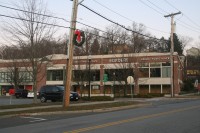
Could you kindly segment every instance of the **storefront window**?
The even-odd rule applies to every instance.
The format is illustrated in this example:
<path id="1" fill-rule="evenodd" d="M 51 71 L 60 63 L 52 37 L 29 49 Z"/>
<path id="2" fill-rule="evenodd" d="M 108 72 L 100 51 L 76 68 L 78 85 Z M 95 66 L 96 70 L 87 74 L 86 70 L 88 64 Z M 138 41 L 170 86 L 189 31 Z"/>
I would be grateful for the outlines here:
<path id="1" fill-rule="evenodd" d="M 159 68 L 150 68 L 150 77 L 161 77 L 161 69 Z"/>
<path id="2" fill-rule="evenodd" d="M 162 70 L 162 77 L 170 77 L 171 75 L 171 68 L 169 67 L 163 67 Z"/>
<path id="3" fill-rule="evenodd" d="M 22 79 L 23 82 L 29 82 L 33 81 L 32 74 L 32 72 L 19 72 L 19 78 Z"/>
<path id="4" fill-rule="evenodd" d="M 160 67 L 162 65 L 159 63 L 150 63 L 150 67 Z"/>
<path id="5" fill-rule="evenodd" d="M 5 82 L 5 72 L 1 72 L 0 75 L 0 82 L 3 83 Z"/>
<path id="6" fill-rule="evenodd" d="M 139 68 L 139 77 L 142 78 L 149 78 L 149 68 Z"/>
<path id="7" fill-rule="evenodd" d="M 161 93 L 161 85 L 150 85 L 151 93 Z"/>
<path id="8" fill-rule="evenodd" d="M 83 70 L 85 71 L 81 70 L 74 70 L 73 73 L 73 80 L 76 81 L 88 81 L 89 79 L 89 70 Z M 90 81 L 100 81 L 100 70 L 90 70 Z"/>
<path id="9" fill-rule="evenodd" d="M 63 70 L 48 70 L 47 73 L 47 80 L 50 81 L 62 81 L 63 79 Z"/>

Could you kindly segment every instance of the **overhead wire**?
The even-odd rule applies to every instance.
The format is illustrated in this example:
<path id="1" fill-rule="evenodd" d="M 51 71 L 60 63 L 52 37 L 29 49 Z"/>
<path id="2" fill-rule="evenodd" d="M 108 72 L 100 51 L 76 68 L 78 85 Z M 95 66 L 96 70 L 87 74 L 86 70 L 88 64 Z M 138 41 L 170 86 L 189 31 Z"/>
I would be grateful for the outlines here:
<path id="1" fill-rule="evenodd" d="M 198 28 L 194 28 L 194 27 L 180 20 L 180 18 L 176 20 L 180 22 L 179 25 L 181 25 L 183 27 L 195 32 L 199 33 L 200 31 L 197 31 Z M 153 10 L 160 14 L 165 15 L 163 14 L 159 11 L 150 6 L 141 0 L 139 0 L 139 1 Z M 179 11 L 181 10 L 179 10 L 171 4 L 166 0 L 165 0 L 168 4 L 177 10 Z M 152 2 L 151 2 L 152 4 L 154 3 Z M 148 1 L 150 0 L 146 0 Z M 183 24 L 180 24 L 181 23 Z M 186 26 L 185 27 L 185 25 L 186 25 Z M 189 27 L 188 28 L 188 26 L 189 26 Z"/>
<path id="2" fill-rule="evenodd" d="M 163 9 L 159 7 L 155 4 L 149 0 L 147 0 L 147 1 L 160 10 L 167 14 L 170 14 L 164 10 Z"/>
<path id="3" fill-rule="evenodd" d="M 30 13 L 43 16 L 48 17 L 55 18 L 56 19 L 60 19 L 67 22 L 71 22 L 69 21 L 67 21 L 67 20 L 63 18 L 57 17 L 50 15 L 49 15 L 38 13 L 33 12 L 24 10 L 11 7 L 2 5 L 0 3 L 0 7 L 1 7 L 14 10 L 23 12 Z"/>
<path id="4" fill-rule="evenodd" d="M 51 15 L 49 15 L 38 13 L 28 11 L 24 10 L 11 7 L 2 5 L 0 5 L 0 7 L 1 7 L 14 10 L 23 12 L 32 13 L 38 15 L 49 17 L 51 17 L 57 19 L 64 20 L 66 22 L 71 22 L 65 19 L 60 17 L 56 17 Z M 33 22 L 44 24 L 51 26 L 54 26 L 62 28 L 66 28 L 71 29 L 70 27 L 63 26 L 55 24 L 51 24 L 37 21 L 32 21 Z M 145 35 L 142 34 L 135 31 L 133 31 L 127 28 L 124 27 L 126 26 L 121 25 L 117 23 L 116 23 L 119 27 L 119 25 L 123 28 L 124 28 L 129 31 L 131 31 L 146 37 L 155 39 L 159 40 L 161 39 L 159 39 Z M 105 33 L 107 34 L 111 34 L 107 32 L 94 27 L 88 25 L 78 21 L 76 22 L 83 25 L 94 29 Z M 26 21 L 30 21 L 30 20 L 25 19 L 21 18 L 19 18 L 11 16 L 0 14 L 1 17 L 5 17 L 15 19 Z M 108 37 L 100 36 L 102 35 L 97 35 L 93 33 L 85 31 L 83 32 L 88 33 L 89 33 L 93 35 L 98 36 L 105 39 L 109 39 Z M 113 35 L 119 37 L 121 36 Z M 166 39 L 165 41 L 167 41 Z"/>
<path id="5" fill-rule="evenodd" d="M 129 18 L 113 10 L 99 2 L 95 0 L 93 0 L 93 1 L 101 6 L 114 13 L 125 19 L 129 20 L 131 22 L 135 22 L 136 24 L 136 22 Z M 161 32 L 166 34 L 170 34 L 168 32 L 159 30 L 157 29 L 146 26 L 145 27 L 155 31 Z"/>
<path id="6" fill-rule="evenodd" d="M 0 3 L 0 7 L 1 7 L 14 10 L 24 12 L 30 13 L 43 16 L 48 17 L 54 18 L 57 19 L 64 20 L 66 22 L 71 22 L 65 19 L 60 17 L 56 17 L 51 15 L 49 15 L 38 13 L 28 11 L 24 10 L 11 7 L 2 5 Z M 94 27 L 88 25 L 78 21 L 75 21 L 78 23 L 83 25 L 94 29 L 105 33 L 109 34 L 111 34 L 107 32 Z M 31 21 L 29 20 L 28 20 L 20 18 L 9 16 L 0 14 L 0 16 L 5 17 L 13 18 L 15 19 L 27 21 Z M 60 27 L 65 28 L 69 28 L 71 27 L 67 27 L 58 25 L 54 25 L 46 23 L 35 21 L 35 22 L 43 24 L 47 24 L 48 25 Z M 96 35 L 98 36 L 104 38 L 108 39 L 106 38 L 108 37 L 102 37 L 104 36 Z M 91 33 L 90 34 L 94 35 L 96 34 Z M 116 36 L 115 34 L 114 36 Z M 117 37 L 119 37 L 118 35 Z"/>
<path id="7" fill-rule="evenodd" d="M 71 22 L 65 19 L 60 17 L 56 17 L 51 15 L 49 15 L 38 13 L 28 11 L 24 10 L 11 7 L 2 5 L 0 5 L 0 7 L 1 7 L 14 10 L 23 12 L 30 13 L 43 16 L 48 17 L 49 17 L 62 20 L 66 22 Z M 53 26 L 64 28 L 69 28 L 70 30 L 70 27 L 63 26 L 54 24 L 45 23 L 37 21 L 31 21 L 34 22 L 48 25 Z M 31 20 L 22 19 L 24 18 L 19 18 L 11 16 L 0 14 L 0 16 L 10 18 L 21 20 L 25 21 L 29 21 Z M 85 24 L 80 22 L 77 22 L 83 25 L 88 26 L 88 27 L 96 29 L 103 32 L 105 31 L 101 30 L 100 30 L 91 26 Z M 89 33 L 93 35 L 95 35 L 97 34 L 95 34 L 88 32 L 84 31 L 87 33 Z M 97 36 L 104 38 L 107 38 L 99 35 L 98 35 Z"/>
<path id="8" fill-rule="evenodd" d="M 34 21 L 30 20 L 29 20 L 21 18 L 11 16 L 0 14 L 1 17 L 11 18 L 14 19 L 26 21 L 31 22 L 29 21 L 33 22 L 47 25 L 52 26 L 64 28 L 69 28 L 71 27 L 62 26 L 54 24 L 45 23 L 43 22 L 36 21 L 32 20 Z"/>
<path id="9" fill-rule="evenodd" d="M 200 26 L 200 25 L 199 25 L 191 19 L 184 13 L 182 11 L 183 16 L 184 16 L 192 23 L 198 27 L 199 30 Z M 166 0 L 164 0 L 165 2 L 173 8 L 177 10 L 177 11 L 181 11 L 177 8 L 172 4 Z M 190 25 L 185 23 L 185 22 L 180 21 L 180 19 L 178 19 L 178 21 L 183 23 L 184 24 L 193 28 L 194 28 L 194 27 Z M 190 29 L 189 27 L 188 29 Z M 195 27 L 195 29 L 196 29 L 196 28 Z M 194 30 L 193 29 L 193 31 L 194 31 Z"/>
<path id="10" fill-rule="evenodd" d="M 139 0 L 140 2 L 153 10 L 159 14 L 163 16 L 164 14 L 152 7 L 145 3 L 144 1 L 140 0 Z"/>
<path id="11" fill-rule="evenodd" d="M 120 27 L 125 29 L 126 30 L 131 32 L 136 33 L 139 35 L 149 38 L 158 40 L 162 40 L 160 39 L 146 35 L 133 30 L 125 27 L 125 26 L 118 23 L 104 16 L 99 13 L 98 13 L 92 9 L 88 7 L 81 3 L 80 5 L 92 12 L 99 16 L 112 23 Z"/>
<path id="12" fill-rule="evenodd" d="M 46 23 L 37 21 L 31 21 L 32 22 L 43 24 L 47 25 L 52 26 L 63 28 L 71 29 L 73 28 L 59 25 Z M 26 21 L 30 22 L 30 20 L 25 19 L 21 18 L 19 18 L 11 16 L 0 14 L 0 17 L 5 17 L 19 20 Z M 106 37 L 104 37 L 90 32 L 86 31 L 83 32 L 88 33 L 89 33 L 93 35 L 98 36 L 102 38 L 109 39 Z M 79 28 L 78 30 L 80 30 Z M 75 30 L 75 29 L 74 28 L 74 30 Z"/>

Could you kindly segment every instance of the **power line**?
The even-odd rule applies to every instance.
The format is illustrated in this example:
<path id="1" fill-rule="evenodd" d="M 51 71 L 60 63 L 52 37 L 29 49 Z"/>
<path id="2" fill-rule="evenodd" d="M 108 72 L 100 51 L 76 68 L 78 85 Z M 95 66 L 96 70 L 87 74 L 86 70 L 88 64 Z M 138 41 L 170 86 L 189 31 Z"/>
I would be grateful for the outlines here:
<path id="1" fill-rule="evenodd" d="M 110 33 L 97 28 L 91 26 L 78 21 L 76 21 L 76 22 L 85 26 L 93 29 L 107 34 L 110 35 L 111 35 L 121 38 L 121 36 L 114 35 Z"/>
<path id="2" fill-rule="evenodd" d="M 80 5 L 94 13 L 99 16 L 110 22 L 119 26 L 123 28 L 128 31 L 130 31 L 134 33 L 136 33 L 142 36 L 147 37 L 153 39 L 160 40 L 162 39 L 158 39 L 154 37 L 151 37 L 147 35 L 145 35 L 136 31 L 126 28 L 125 26 L 118 23 L 104 16 L 99 13 L 98 13 L 90 8 L 82 4 L 80 4 Z"/>
<path id="3" fill-rule="evenodd" d="M 165 2 L 178 11 L 181 11 L 178 9 L 167 1 L 168 0 L 164 0 Z"/>
<path id="4" fill-rule="evenodd" d="M 108 10 L 126 19 L 132 22 L 132 20 L 122 15 L 111 9 L 106 6 L 95 0 L 92 0 L 95 2 Z"/>
<path id="5" fill-rule="evenodd" d="M 72 29 L 72 28 L 64 26 L 61 26 L 59 25 L 46 23 L 37 21 L 31 21 L 32 22 L 44 24 L 46 25 L 59 27 L 64 28 Z M 30 22 L 30 20 L 25 19 L 21 18 L 19 18 L 11 16 L 0 14 L 0 17 L 4 17 L 20 20 Z M 83 32 L 88 33 L 92 35 L 97 36 L 101 38 L 103 38 L 109 40 L 110 40 L 110 38 L 99 35 L 86 31 Z M 157 40 L 167 42 L 168 40 L 157 39 L 156 37 Z M 108 34 L 110 34 L 106 32 L 101 30 L 101 31 L 106 33 Z M 100 29 L 94 28 L 98 30 Z M 91 25 L 90 28 L 92 28 Z M 87 26 L 89 26 L 88 24 Z M 79 28 L 78 30 L 80 30 Z M 116 36 L 115 34 L 114 36 Z M 118 37 L 120 37 L 119 35 Z M 155 39 L 154 37 L 153 39 Z M 86 24 L 85 25 L 86 27 Z"/>
<path id="6" fill-rule="evenodd" d="M 192 26 L 184 22 L 185 21 L 177 20 L 180 22 L 190 27 L 191 27 L 190 30 L 191 28 L 195 29 L 195 30 L 200 30 L 200 29 Z M 199 31 L 199 32 L 200 32 L 200 31 Z"/>
<path id="7" fill-rule="evenodd" d="M 199 28 L 200 26 L 186 15 L 187 14 L 182 13 L 183 15 L 184 16 L 191 22 Z M 171 4 L 171 3 L 166 0 L 164 0 L 165 2 L 173 8 L 179 11 L 180 11 L 180 10 Z M 187 23 L 186 25 L 188 25 Z M 192 27 L 191 25 L 190 27 Z"/>
<path id="8" fill-rule="evenodd" d="M 32 22 L 43 24 L 47 25 L 52 26 L 63 28 L 72 29 L 70 27 L 62 26 L 59 25 L 46 23 L 37 21 L 31 21 Z M 1 17 L 3 17 L 15 19 L 25 21 L 30 22 L 30 20 L 25 19 L 21 18 L 19 18 L 11 16 L 0 14 Z M 105 39 L 109 39 L 109 38 L 95 34 L 90 32 L 85 31 L 83 32 L 88 33 L 93 35 L 98 36 Z"/>
<path id="9" fill-rule="evenodd" d="M 63 18 L 57 17 L 51 15 L 47 15 L 39 13 L 32 12 L 20 9 L 15 8 L 2 5 L 0 5 L 0 7 L 1 7 L 14 10 L 28 13 L 39 15 L 43 16 L 48 17 L 59 19 L 64 20 L 65 22 L 69 22 L 71 21 L 67 21 L 67 20 Z"/>
<path id="10" fill-rule="evenodd" d="M 21 18 L 19 18 L 11 16 L 0 14 L 1 17 L 5 17 L 15 19 L 21 20 L 25 21 L 38 23 L 47 25 L 52 26 L 64 28 L 69 28 L 70 30 L 70 27 L 62 26 L 59 25 L 46 23 L 42 22 L 29 20 Z"/>
<path id="11" fill-rule="evenodd" d="M 150 6 L 141 0 L 139 0 L 140 2 L 153 10 L 159 14 L 161 14 L 163 17 L 164 14 Z"/>
<path id="12" fill-rule="evenodd" d="M 113 10 L 106 6 L 95 0 L 92 0 L 101 6 L 114 13 L 120 16 L 121 17 L 126 19 L 132 22 L 135 22 L 136 24 L 136 22 L 125 16 Z M 160 32 L 167 34 L 170 34 L 167 32 L 163 31 L 149 27 L 145 26 L 146 27 L 152 30 Z"/>
<path id="13" fill-rule="evenodd" d="M 0 5 L 0 7 L 1 7 L 14 10 L 24 12 L 30 13 L 43 16 L 48 17 L 52 17 L 52 18 L 64 20 L 66 22 L 70 22 L 63 18 L 57 17 L 51 15 L 47 15 L 39 13 L 32 12 L 20 9 L 15 8 L 2 5 Z M 44 24 L 48 25 L 53 26 L 64 28 L 69 28 L 70 30 L 70 27 L 62 26 L 59 25 L 46 23 L 37 21 L 32 21 L 33 22 Z M 21 20 L 26 21 L 30 21 L 30 20 L 25 19 L 21 18 L 19 18 L 11 16 L 0 14 L 0 16 L 9 18 Z M 77 23 L 81 24 L 86 26 L 97 30 L 103 32 L 107 34 L 111 34 L 107 32 L 91 26 L 77 21 Z M 109 39 L 109 38 L 102 36 L 98 35 L 88 32 L 84 31 L 87 33 L 89 33 L 93 35 L 98 36 L 102 38 Z M 149 38 L 158 39 L 156 38 L 144 35 L 135 31 L 132 31 L 133 32 L 137 33 L 143 36 L 145 36 Z M 124 28 L 126 27 L 118 24 L 117 25 L 122 27 L 131 32 L 131 30 L 126 28 Z M 116 36 L 118 37 L 119 37 L 121 36 Z M 115 36 L 117 35 L 113 35 Z"/>
<path id="14" fill-rule="evenodd" d="M 181 25 L 183 27 L 184 27 L 189 30 L 193 31 L 197 33 L 200 33 L 200 32 L 192 29 L 180 23 L 178 24 Z"/>
<path id="15" fill-rule="evenodd" d="M 15 8 L 2 5 L 0 5 L 0 7 L 7 8 L 13 10 L 24 12 L 30 13 L 43 16 L 48 17 L 59 19 L 63 20 L 67 22 L 71 22 L 64 19 L 65 18 L 56 17 L 51 15 L 47 15 L 39 13 L 32 12 L 20 9 Z M 94 29 L 105 33 L 109 34 L 109 33 L 102 30 L 96 28 L 83 23 L 76 21 L 78 23 L 83 25 Z M 6 17 L 6 15 L 3 16 Z M 102 37 L 105 38 L 107 37 Z M 118 35 L 117 37 L 119 37 Z"/>
<path id="16" fill-rule="evenodd" d="M 184 25 L 182 25 L 180 24 L 182 26 L 192 31 L 198 32 L 198 31 L 196 31 L 197 28 L 195 28 L 192 26 L 178 19 L 176 20 L 184 24 Z M 150 6 L 141 0 L 138 0 L 153 10 L 156 11 L 157 13 L 162 14 L 162 13 L 155 9 Z M 177 10 L 180 11 L 175 7 L 167 1 L 165 0 L 171 6 Z M 154 4 L 148 0 L 147 0 L 148 1 L 152 4 Z M 189 26 L 189 27 L 183 26 L 186 25 Z M 191 28 L 194 28 L 195 30 L 192 29 Z M 189 27 L 191 27 L 189 28 Z"/>
<path id="17" fill-rule="evenodd" d="M 11 7 L 2 5 L 0 5 L 0 7 L 1 7 L 14 10 L 24 12 L 30 13 L 43 16 L 47 17 L 51 17 L 52 18 L 64 20 L 65 22 L 69 22 L 71 21 L 67 21 L 67 20 L 63 18 L 57 17 L 51 15 L 47 15 L 39 13 L 32 12 L 24 10 Z M 86 26 L 97 30 L 103 32 L 107 34 L 111 34 L 109 33 L 99 29 L 85 24 L 80 22 L 77 23 L 79 23 Z M 26 21 L 30 21 L 28 20 L 27 20 L 20 18 L 13 17 L 11 16 L 1 15 L 1 16 L 8 17 L 12 18 L 19 19 Z M 51 26 L 55 26 L 59 27 L 66 28 L 65 26 L 55 25 L 53 25 L 46 23 L 42 23 L 44 24 L 51 25 Z M 105 38 L 107 37 L 100 36 L 100 37 Z M 151 38 L 153 37 L 145 36 L 147 37 Z M 37 23 L 41 23 L 43 22 L 39 22 Z M 116 36 L 118 37 L 119 37 L 121 36 Z M 139 32 L 138 34 L 140 34 Z M 113 35 L 115 36 L 117 35 Z M 144 36 L 146 35 L 142 35 Z"/>
<path id="18" fill-rule="evenodd" d="M 147 1 L 160 10 L 167 14 L 170 14 L 164 10 L 163 9 L 159 7 L 155 4 L 149 0 L 147 0 Z"/>

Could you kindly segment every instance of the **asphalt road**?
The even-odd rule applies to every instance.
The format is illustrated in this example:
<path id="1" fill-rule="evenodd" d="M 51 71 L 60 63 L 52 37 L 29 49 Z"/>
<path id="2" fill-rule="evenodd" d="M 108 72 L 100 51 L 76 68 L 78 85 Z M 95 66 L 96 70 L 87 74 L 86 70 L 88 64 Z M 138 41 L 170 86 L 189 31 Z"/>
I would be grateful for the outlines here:
<path id="1" fill-rule="evenodd" d="M 200 99 L 196 100 L 163 100 L 153 101 L 151 106 L 132 109 L 121 110 L 112 112 L 99 113 L 65 114 L 49 116 L 50 115 L 36 116 L 20 116 L 9 118 L 0 118 L 0 133 L 12 133 L 16 132 L 25 133 L 65 133 L 72 132 L 111 133 L 159 133 L 200 133 Z"/>

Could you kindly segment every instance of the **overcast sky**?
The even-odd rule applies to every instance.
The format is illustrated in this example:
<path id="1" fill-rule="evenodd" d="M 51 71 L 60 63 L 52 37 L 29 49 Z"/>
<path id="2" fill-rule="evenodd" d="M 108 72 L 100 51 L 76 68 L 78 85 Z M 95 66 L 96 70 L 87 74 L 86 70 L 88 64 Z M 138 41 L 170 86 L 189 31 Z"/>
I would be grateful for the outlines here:
<path id="1" fill-rule="evenodd" d="M 126 26 L 131 26 L 133 22 L 140 23 L 144 24 L 147 28 L 146 30 L 153 36 L 159 38 L 164 37 L 168 39 L 170 35 L 170 18 L 166 18 L 163 16 L 180 11 L 183 13 L 175 16 L 176 26 L 176 34 L 183 36 L 187 36 L 192 38 L 195 40 L 187 47 L 195 46 L 197 42 L 200 42 L 199 35 L 200 37 L 200 14 L 199 16 L 200 10 L 199 6 L 200 4 L 200 0 L 84 0 L 82 4 L 90 8 L 104 16 L 122 25 Z M 77 20 L 88 25 L 104 30 L 108 26 L 112 24 L 106 20 L 98 16 L 87 9 L 80 5 L 79 4 L 78 11 L 78 18 Z M 71 20 L 72 0 L 44 0 L 47 4 L 48 10 L 52 12 L 54 16 L 62 17 L 69 21 Z M 12 1 L 18 1 L 16 0 L 0 0 L 1 5 L 11 6 Z M 0 7 L 1 14 L 8 14 L 11 10 L 5 10 L 4 8 Z M 70 26 L 70 23 L 65 22 L 58 20 L 60 25 Z M 78 30 L 85 27 L 82 25 L 77 25 Z M 68 30 L 63 29 L 63 32 L 68 32 Z M 0 16 L 0 23 L 2 20 Z"/>

